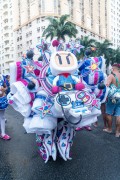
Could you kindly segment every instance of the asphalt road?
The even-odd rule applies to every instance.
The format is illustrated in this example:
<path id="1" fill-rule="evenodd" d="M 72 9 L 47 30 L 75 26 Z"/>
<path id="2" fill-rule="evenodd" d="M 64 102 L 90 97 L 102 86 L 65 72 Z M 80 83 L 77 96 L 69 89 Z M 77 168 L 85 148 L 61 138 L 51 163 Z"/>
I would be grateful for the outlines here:
<path id="1" fill-rule="evenodd" d="M 9 135 L 13 138 L 10 141 L 6 142 L 0 139 L 0 180 L 61 180 L 120 180 L 120 138 L 115 138 L 113 134 L 107 134 L 104 132 L 102 130 L 103 123 L 101 118 L 99 118 L 99 128 L 93 128 L 93 131 L 89 132 L 85 130 L 77 132 L 72 149 L 72 155 L 73 159 L 66 162 L 59 157 L 56 162 L 50 161 L 46 164 L 43 161 L 39 156 L 37 152 L 37 149 L 35 141 L 35 135 L 31 134 L 25 134 L 25 130 L 22 126 L 23 121 L 23 117 L 18 113 L 14 111 L 10 106 L 6 111 L 6 117 L 8 121 L 6 125 L 6 130 Z"/>

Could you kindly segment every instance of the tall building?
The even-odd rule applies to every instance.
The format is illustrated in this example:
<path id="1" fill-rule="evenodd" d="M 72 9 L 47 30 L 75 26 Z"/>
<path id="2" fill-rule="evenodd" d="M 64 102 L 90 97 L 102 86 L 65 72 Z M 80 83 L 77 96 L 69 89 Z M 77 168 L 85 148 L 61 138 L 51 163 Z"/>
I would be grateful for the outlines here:
<path id="1" fill-rule="evenodd" d="M 109 20 L 110 28 L 109 26 L 110 30 L 110 38 L 113 44 L 113 46 L 115 49 L 120 47 L 120 0 L 110 0 L 109 3 L 109 7 L 110 11 Z"/>
<path id="2" fill-rule="evenodd" d="M 101 41 L 107 38 L 108 39 L 110 38 L 108 18 L 109 13 L 108 12 L 108 4 L 107 0 L 13 0 L 13 17 L 15 17 L 13 23 L 13 27 L 15 35 L 15 56 L 16 60 L 19 59 L 23 52 L 27 50 L 29 48 L 35 48 L 36 44 L 39 43 L 39 40 L 42 35 L 42 33 L 48 24 L 47 20 L 45 20 L 45 17 L 49 16 L 58 17 L 64 14 L 69 14 L 70 16 L 69 20 L 75 24 L 76 24 L 78 29 L 79 33 L 77 36 L 81 38 L 83 36 L 88 35 L 92 38 L 94 38 L 100 41 Z"/>
<path id="3" fill-rule="evenodd" d="M 5 74 L 9 74 L 9 63 L 13 62 L 14 60 L 14 50 L 13 33 L 13 29 L 12 22 L 13 24 L 12 13 L 12 0 L 0 0 L 0 73 Z"/>

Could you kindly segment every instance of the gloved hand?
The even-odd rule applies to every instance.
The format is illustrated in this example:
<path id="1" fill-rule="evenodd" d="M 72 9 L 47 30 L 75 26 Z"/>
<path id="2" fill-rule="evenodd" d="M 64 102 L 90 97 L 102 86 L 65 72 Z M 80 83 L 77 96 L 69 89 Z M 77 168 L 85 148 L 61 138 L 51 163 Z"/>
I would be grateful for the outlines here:
<path id="1" fill-rule="evenodd" d="M 53 86 L 52 88 L 52 92 L 53 94 L 57 94 L 59 91 L 59 86 Z"/>
<path id="2" fill-rule="evenodd" d="M 84 84 L 80 82 L 81 83 L 77 83 L 75 86 L 75 89 L 78 90 L 82 90 L 86 87 L 85 86 Z"/>

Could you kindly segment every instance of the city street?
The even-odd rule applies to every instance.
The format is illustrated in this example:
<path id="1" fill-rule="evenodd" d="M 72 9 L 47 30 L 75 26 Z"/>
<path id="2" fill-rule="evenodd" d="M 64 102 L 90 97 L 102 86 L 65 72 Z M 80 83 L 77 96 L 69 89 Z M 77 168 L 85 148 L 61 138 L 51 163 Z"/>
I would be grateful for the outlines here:
<path id="1" fill-rule="evenodd" d="M 22 126 L 23 122 L 23 118 L 20 114 L 15 111 L 10 107 L 6 110 L 7 125 L 6 123 L 6 132 L 10 135 L 12 139 L 7 142 L 0 139 L 0 180 L 57 180 L 116 180 L 120 180 L 120 138 L 115 138 L 113 134 L 107 134 L 102 131 L 103 123 L 101 117 L 99 120 L 99 127 L 97 128 L 93 127 L 93 131 L 89 132 L 85 130 L 83 131 L 77 132 L 75 137 L 74 142 L 72 149 L 72 155 L 73 159 L 66 162 L 59 157 L 55 163 L 51 159 L 46 165 L 43 161 L 39 156 L 37 150 L 35 139 L 35 134 L 25 134 L 25 130 Z"/>

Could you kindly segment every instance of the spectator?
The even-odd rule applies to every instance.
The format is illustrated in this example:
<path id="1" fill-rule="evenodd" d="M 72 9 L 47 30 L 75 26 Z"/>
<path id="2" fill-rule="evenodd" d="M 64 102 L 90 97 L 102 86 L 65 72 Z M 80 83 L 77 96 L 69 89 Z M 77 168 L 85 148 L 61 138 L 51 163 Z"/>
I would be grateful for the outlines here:
<path id="1" fill-rule="evenodd" d="M 102 103 L 101 106 L 102 117 L 104 122 L 104 125 L 103 132 L 105 128 L 106 129 L 108 127 L 107 122 L 106 107 L 106 103 Z"/>
<path id="2" fill-rule="evenodd" d="M 7 87 L 6 92 L 6 96 L 10 91 L 10 75 L 6 75 L 5 78 L 5 82 Z"/>
<path id="3" fill-rule="evenodd" d="M 102 116 L 104 123 L 104 125 L 103 132 L 105 128 L 106 129 L 108 127 L 107 124 L 106 111 L 106 103 L 102 103 L 101 106 L 101 110 Z M 93 125 L 94 127 L 98 127 L 98 122 L 97 120 L 94 124 L 93 122 Z"/>
<path id="4" fill-rule="evenodd" d="M 116 102 L 113 102 L 112 99 L 108 98 L 106 105 L 106 116 L 108 124 L 108 127 L 104 129 L 105 132 L 110 133 L 112 132 L 112 117 L 115 116 L 116 118 L 116 128 L 115 137 L 120 137 L 120 99 L 116 100 Z M 120 64 L 113 64 L 111 74 L 108 76 L 106 85 L 109 87 L 109 86 L 113 84 L 118 88 L 120 88 Z"/>
<path id="5" fill-rule="evenodd" d="M 5 93 L 7 89 L 7 87 L 3 79 L 2 78 L 1 76 L 0 78 L 0 117 L 1 131 L 0 138 L 2 138 L 4 140 L 9 140 L 10 139 L 10 135 L 9 137 L 5 132 L 5 116 L 4 118 L 5 109 L 7 108 L 8 104 L 7 100 L 6 93 Z"/>

